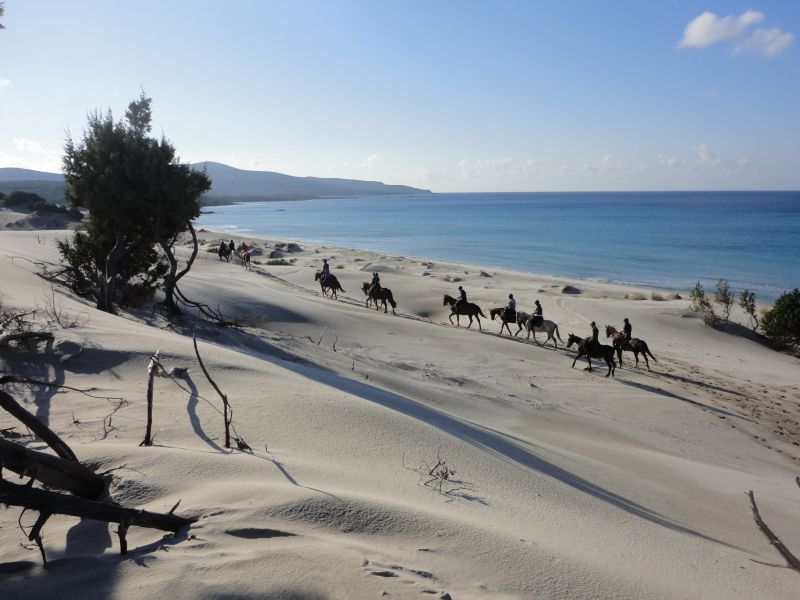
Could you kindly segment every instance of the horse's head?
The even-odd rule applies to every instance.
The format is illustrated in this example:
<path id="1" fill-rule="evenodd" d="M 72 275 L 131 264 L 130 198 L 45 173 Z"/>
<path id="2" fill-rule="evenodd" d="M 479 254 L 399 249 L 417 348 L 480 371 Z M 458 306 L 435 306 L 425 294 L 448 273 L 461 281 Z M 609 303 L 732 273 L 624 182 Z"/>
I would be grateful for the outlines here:
<path id="1" fill-rule="evenodd" d="M 455 304 L 455 299 L 447 294 L 444 294 L 443 299 L 443 306 L 451 305 L 449 306 L 451 306 Z"/>
<path id="2" fill-rule="evenodd" d="M 315 281 L 319 281 L 322 275 L 322 273 L 321 271 L 317 271 L 315 275 Z"/>
<path id="3" fill-rule="evenodd" d="M 370 283 L 365 281 L 363 282 L 362 283 L 362 291 L 366 294 L 368 294 L 369 293 Z"/>
<path id="4" fill-rule="evenodd" d="M 490 316 L 492 321 L 494 321 L 496 316 L 497 316 L 502 309 L 497 308 L 493 308 L 491 309 L 490 310 Z"/>
<path id="5" fill-rule="evenodd" d="M 618 333 L 616 329 L 613 326 L 609 325 L 605 325 L 606 337 L 608 338 Z"/>
<path id="6" fill-rule="evenodd" d="M 572 333 L 570 333 L 568 337 L 568 341 L 566 345 L 567 348 L 570 348 L 573 344 L 577 344 L 579 345 L 582 340 L 579 337 Z"/>

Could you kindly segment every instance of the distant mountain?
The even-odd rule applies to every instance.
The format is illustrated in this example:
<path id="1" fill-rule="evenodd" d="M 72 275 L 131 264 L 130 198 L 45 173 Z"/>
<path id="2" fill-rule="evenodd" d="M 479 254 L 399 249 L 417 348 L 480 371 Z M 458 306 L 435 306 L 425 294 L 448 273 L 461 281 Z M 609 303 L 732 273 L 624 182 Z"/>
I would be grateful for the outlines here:
<path id="1" fill-rule="evenodd" d="M 333 178 L 297 177 L 274 172 L 242 170 L 215 162 L 202 162 L 190 166 L 199 170 L 205 168 L 212 181 L 212 188 L 204 199 L 204 204 L 221 204 L 233 202 L 246 202 L 276 200 L 296 200 L 314 198 L 347 197 L 370 195 L 401 195 L 430 193 L 430 191 L 402 185 L 388 185 L 381 182 Z M 53 202 L 64 203 L 64 180 L 61 174 L 14 168 L 0 168 L 0 192 L 6 193 L 17 190 L 35 192 Z"/>
<path id="2" fill-rule="evenodd" d="M 242 170 L 215 162 L 205 162 L 192 165 L 197 170 L 205 168 L 212 181 L 212 188 L 207 194 L 210 198 L 229 197 L 242 201 L 264 199 L 279 199 L 333 197 L 372 195 L 389 195 L 431 193 L 429 191 L 401 185 L 387 185 L 381 182 L 332 178 L 298 177 L 274 172 Z"/>

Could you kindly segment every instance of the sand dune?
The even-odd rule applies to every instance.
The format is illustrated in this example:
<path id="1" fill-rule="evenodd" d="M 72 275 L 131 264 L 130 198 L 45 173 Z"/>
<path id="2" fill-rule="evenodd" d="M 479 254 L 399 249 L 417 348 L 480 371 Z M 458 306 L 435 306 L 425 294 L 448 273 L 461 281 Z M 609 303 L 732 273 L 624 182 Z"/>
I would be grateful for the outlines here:
<path id="1" fill-rule="evenodd" d="M 797 359 L 774 352 L 745 337 L 713 331 L 687 313 L 687 300 L 625 300 L 625 294 L 651 295 L 647 289 L 302 243 L 291 266 L 267 266 L 261 256 L 250 273 L 205 251 L 183 286 L 185 292 L 233 315 L 248 316 L 252 326 L 238 332 L 202 325 L 197 328 L 203 358 L 234 407 L 234 426 L 254 450 L 251 454 L 222 448 L 222 418 L 206 400 L 217 401 L 193 359 L 190 320 L 170 324 L 146 311 L 120 316 L 106 315 L 59 291 L 58 300 L 67 312 L 83 316 L 77 327 L 56 332 L 56 338 L 80 341 L 85 352 L 63 364 L 51 348 L 0 350 L 5 371 L 96 389 L 95 395 L 124 398 L 125 402 L 20 386 L 6 387 L 69 442 L 82 460 L 114 471 L 113 498 L 131 505 L 165 512 L 181 499 L 180 512 L 200 518 L 185 535 L 163 537 L 155 531 L 131 528 L 129 556 L 120 557 L 112 527 L 54 516 L 44 529 L 50 568 L 41 568 L 38 551 L 17 528 L 18 509 L 1 512 L 0 577 L 7 597 L 46 598 L 68 594 L 89 598 L 443 598 L 678 598 L 788 598 L 796 596 L 797 573 L 753 562 L 783 563 L 751 520 L 745 490 L 755 490 L 763 516 L 788 546 L 800 552 L 800 530 L 797 526 L 800 393 Z M 618 325 L 626 315 L 657 357 L 651 371 L 632 369 L 633 355 L 607 380 L 604 367 L 589 374 L 570 351 L 498 335 L 499 322 L 482 319 L 483 333 L 451 326 L 441 297 L 461 284 L 486 315 L 512 291 L 524 311 L 538 298 L 565 341 L 569 332 L 587 336 L 589 321 Z M 1 232 L 0 269 L 4 302 L 28 306 L 43 302 L 50 289 L 25 259 L 56 260 L 53 240 L 67 232 Z M 147 359 L 158 348 L 166 366 L 187 366 L 189 395 L 167 379 L 156 380 L 156 446 L 142 449 Z M 361 284 L 376 270 L 398 300 L 397 316 L 365 308 Z M 322 298 L 312 276 L 326 256 L 346 291 L 338 301 Z M 438 456 L 456 471 L 441 492 L 424 485 Z M 202 232 L 208 249 L 219 242 L 216 233 Z M 581 295 L 561 294 L 566 284 L 580 288 Z M 254 240 L 268 250 L 281 240 Z M 0 414 L 0 429 L 16 423 Z"/>

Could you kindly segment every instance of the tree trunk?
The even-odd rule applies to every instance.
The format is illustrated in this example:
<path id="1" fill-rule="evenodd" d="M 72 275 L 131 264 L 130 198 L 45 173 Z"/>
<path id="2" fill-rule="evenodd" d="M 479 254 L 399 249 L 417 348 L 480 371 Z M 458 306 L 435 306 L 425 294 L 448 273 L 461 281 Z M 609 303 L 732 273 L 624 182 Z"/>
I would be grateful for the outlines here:
<path id="1" fill-rule="evenodd" d="M 117 233 L 115 245 L 106 257 L 103 284 L 97 308 L 106 312 L 113 313 L 116 287 L 119 261 L 124 251 L 125 237 Z"/>
<path id="2" fill-rule="evenodd" d="M 62 458 L 69 461 L 78 462 L 76 456 L 69 446 L 57 435 L 32 414 L 24 408 L 12 397 L 4 391 L 0 390 L 0 406 L 25 425 L 47 444 Z"/>
<path id="3" fill-rule="evenodd" d="M 78 463 L 33 450 L 0 438 L 0 466 L 22 476 L 29 476 L 49 487 L 67 491 L 79 496 L 90 499 L 95 499 L 101 496 L 105 488 L 104 480 L 88 468 Z"/>

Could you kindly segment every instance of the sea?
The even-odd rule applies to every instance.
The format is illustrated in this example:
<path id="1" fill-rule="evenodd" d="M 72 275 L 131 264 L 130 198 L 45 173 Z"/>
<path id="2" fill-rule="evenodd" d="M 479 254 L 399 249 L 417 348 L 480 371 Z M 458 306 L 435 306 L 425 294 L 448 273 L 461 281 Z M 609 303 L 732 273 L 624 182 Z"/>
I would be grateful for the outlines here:
<path id="1" fill-rule="evenodd" d="M 242 235 L 252 234 L 473 264 L 488 267 L 503 267 L 538 273 L 644 285 L 666 289 L 689 290 L 699 279 L 710 292 L 719 279 L 726 279 L 734 290 L 749 289 L 766 302 L 800 285 L 800 191 L 736 192 L 457 193 L 366 197 L 249 203 L 208 207 L 195 224 Z"/>

